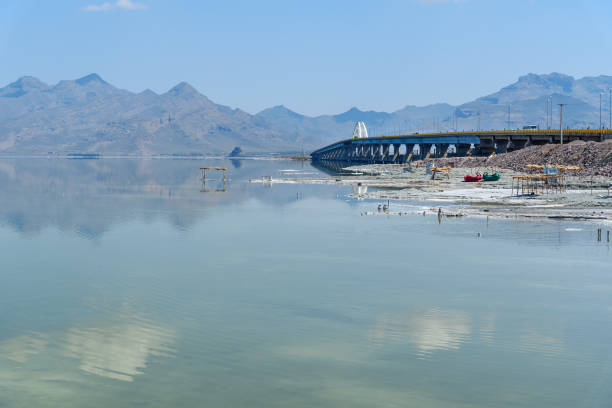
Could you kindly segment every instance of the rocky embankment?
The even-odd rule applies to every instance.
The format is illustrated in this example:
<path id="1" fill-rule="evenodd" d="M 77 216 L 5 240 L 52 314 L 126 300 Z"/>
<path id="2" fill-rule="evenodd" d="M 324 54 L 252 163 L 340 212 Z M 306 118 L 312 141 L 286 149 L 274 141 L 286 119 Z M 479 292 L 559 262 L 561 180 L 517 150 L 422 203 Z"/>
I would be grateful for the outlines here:
<path id="1" fill-rule="evenodd" d="M 572 165 L 580 166 L 585 169 L 580 174 L 587 175 L 595 175 L 612 176 L 612 139 L 604 142 L 591 142 L 575 141 L 571 143 L 562 145 L 554 145 L 532 146 L 512 152 L 485 157 L 461 157 L 423 160 L 414 162 L 415 166 L 422 165 L 426 162 L 434 162 L 439 166 L 451 165 L 455 167 L 470 168 L 481 168 L 494 167 L 510 169 L 516 171 L 525 171 L 528 164 L 549 164 Z"/>

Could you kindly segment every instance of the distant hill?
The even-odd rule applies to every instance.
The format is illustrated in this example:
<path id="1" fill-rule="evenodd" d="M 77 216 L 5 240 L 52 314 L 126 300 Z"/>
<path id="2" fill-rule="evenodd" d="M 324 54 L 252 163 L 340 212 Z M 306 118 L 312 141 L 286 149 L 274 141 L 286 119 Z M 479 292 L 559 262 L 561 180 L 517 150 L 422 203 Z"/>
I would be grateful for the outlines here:
<path id="1" fill-rule="evenodd" d="M 269 123 L 243 111 L 216 104 L 187 84 L 182 82 L 161 96 L 149 90 L 137 94 L 115 88 L 94 73 L 73 81 L 60 81 L 56 86 L 49 86 L 34 78 L 24 77 L 0 90 L 0 153 L 37 154 L 51 152 L 74 153 L 131 154 L 177 154 L 230 152 L 237 145 L 250 152 L 267 151 L 273 147 L 282 151 L 297 151 L 302 142 L 297 134 L 287 135 L 276 129 Z"/>
<path id="2" fill-rule="evenodd" d="M 33 77 L 24 77 L 0 89 L 0 154 L 89 153 L 143 155 L 170 154 L 228 154 L 238 145 L 244 153 L 308 151 L 338 139 L 350 137 L 355 121 L 364 121 L 372 135 L 433 131 L 457 130 L 518 128 L 528 124 L 546 127 L 546 99 L 553 96 L 553 127 L 558 127 L 558 102 L 566 103 L 564 122 L 567 126 L 596 128 L 599 124 L 599 97 L 603 91 L 603 121 L 608 126 L 609 91 L 612 86 L 612 76 L 587 77 L 579 79 L 557 73 L 546 75 L 530 74 L 520 77 L 518 81 L 494 93 L 457 106 L 442 103 L 420 107 L 410 105 L 393 112 L 362 111 L 355 107 L 341 114 L 311 117 L 299 114 L 281 105 L 267 109 L 255 115 L 215 103 L 184 82 L 161 95 L 149 90 L 134 93 L 114 87 L 95 73 L 76 80 L 61 81 L 55 85 L 48 85 Z"/>
<path id="3" fill-rule="evenodd" d="M 536 125 L 543 129 L 547 126 L 546 111 L 547 99 L 552 96 L 553 116 L 548 125 L 559 128 L 559 103 L 567 104 L 564 113 L 564 126 L 583 128 L 597 128 L 599 124 L 599 99 L 602 92 L 602 119 L 604 126 L 609 126 L 609 96 L 608 89 L 612 88 L 612 76 L 585 77 L 577 80 L 570 76 L 556 73 L 545 75 L 530 74 L 520 77 L 518 81 L 494 93 L 457 106 L 442 103 L 421 107 L 410 105 L 391 113 L 367 111 L 363 112 L 354 107 L 342 114 L 313 117 L 302 116 L 281 106 L 268 109 L 256 114 L 285 131 L 294 131 L 306 135 L 313 134 L 328 135 L 330 139 L 351 137 L 353 123 L 360 119 L 365 122 L 371 135 L 395 134 L 399 133 L 462 130 L 520 128 L 525 125 Z"/>

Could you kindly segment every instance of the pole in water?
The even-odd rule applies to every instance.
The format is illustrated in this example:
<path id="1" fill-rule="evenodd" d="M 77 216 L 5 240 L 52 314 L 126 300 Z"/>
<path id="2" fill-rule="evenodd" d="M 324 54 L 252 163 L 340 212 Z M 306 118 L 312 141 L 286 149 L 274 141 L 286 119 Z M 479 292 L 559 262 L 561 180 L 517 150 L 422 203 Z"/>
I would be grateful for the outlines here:
<path id="1" fill-rule="evenodd" d="M 607 241 L 609 244 L 610 240 L 610 232 L 608 229 L 607 234 Z"/>
<path id="2" fill-rule="evenodd" d="M 598 228 L 597 233 L 597 241 L 600 242 L 601 242 L 602 234 L 602 229 L 600 228 Z"/>

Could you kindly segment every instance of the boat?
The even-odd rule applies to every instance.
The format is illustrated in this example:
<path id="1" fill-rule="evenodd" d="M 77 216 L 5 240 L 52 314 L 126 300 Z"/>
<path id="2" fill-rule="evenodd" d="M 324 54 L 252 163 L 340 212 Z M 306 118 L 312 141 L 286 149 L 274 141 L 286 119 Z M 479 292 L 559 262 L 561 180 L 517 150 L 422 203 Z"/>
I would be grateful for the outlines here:
<path id="1" fill-rule="evenodd" d="M 501 177 L 499 173 L 489 174 L 486 171 L 482 176 L 482 180 L 485 181 L 496 181 L 500 180 L 500 176 Z"/>
<path id="2" fill-rule="evenodd" d="M 467 182 L 477 182 L 481 180 L 482 179 L 482 175 L 479 173 L 478 173 L 474 176 L 468 174 L 464 176 L 464 181 Z"/>

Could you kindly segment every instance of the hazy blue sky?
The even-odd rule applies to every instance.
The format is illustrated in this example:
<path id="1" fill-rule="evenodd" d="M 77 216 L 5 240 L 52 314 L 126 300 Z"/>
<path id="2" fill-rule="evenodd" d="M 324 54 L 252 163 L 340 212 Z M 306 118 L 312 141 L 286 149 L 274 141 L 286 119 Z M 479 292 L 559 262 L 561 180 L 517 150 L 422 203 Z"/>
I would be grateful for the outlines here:
<path id="1" fill-rule="evenodd" d="M 150 88 L 163 93 L 180 81 L 187 81 L 215 101 L 253 113 L 270 106 L 281 104 L 305 114 L 338 113 L 354 106 L 364 109 L 393 111 L 409 104 L 422 105 L 438 102 L 461 103 L 497 90 L 529 72 L 540 73 L 563 72 L 577 77 L 612 73 L 612 1 L 516 0 L 470 0 L 336 1 L 332 0 L 284 1 L 95 0 L 38 1 L 34 0 L 1 0 L 0 8 L 0 87 L 24 75 L 33 75 L 50 84 L 96 72 L 116 86 L 134 91 Z"/>

